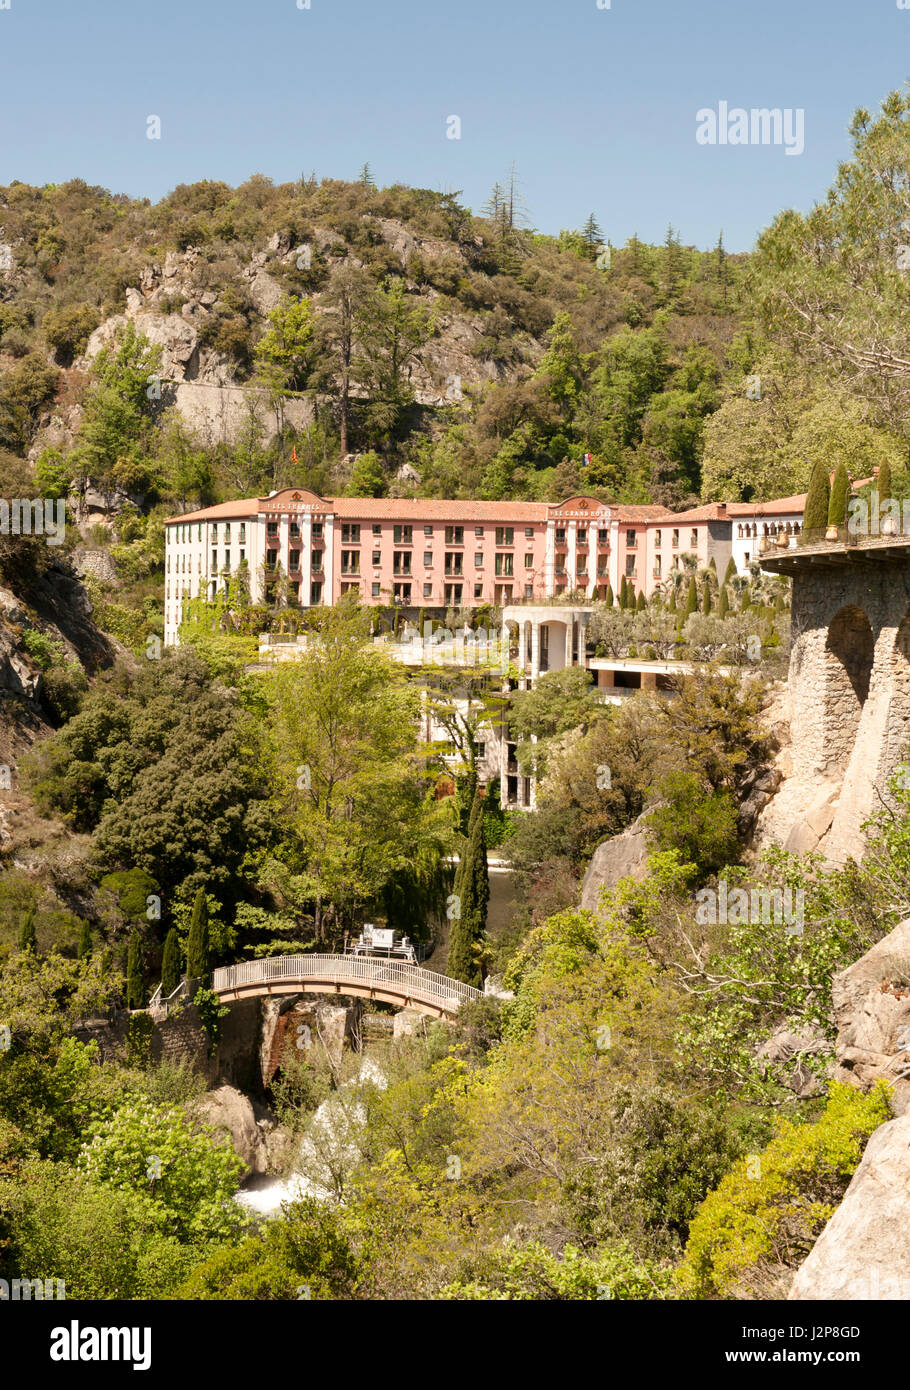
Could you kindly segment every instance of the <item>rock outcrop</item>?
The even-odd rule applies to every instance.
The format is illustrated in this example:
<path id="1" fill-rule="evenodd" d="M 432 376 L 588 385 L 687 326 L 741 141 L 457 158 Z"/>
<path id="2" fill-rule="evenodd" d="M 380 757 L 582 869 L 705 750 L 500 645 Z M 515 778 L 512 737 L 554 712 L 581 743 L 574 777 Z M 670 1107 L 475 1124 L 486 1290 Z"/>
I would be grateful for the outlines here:
<path id="1" fill-rule="evenodd" d="M 910 1298 L 910 1224 L 906 1218 L 910 1203 L 910 1114 L 881 1125 L 868 1142 L 863 1158 L 840 1204 L 795 1277 L 789 1297 L 793 1300 L 894 1300 Z"/>
<path id="2" fill-rule="evenodd" d="M 233 1087 L 225 1085 L 207 1093 L 196 1103 L 195 1113 L 202 1122 L 227 1132 L 235 1151 L 245 1164 L 249 1173 L 264 1174 L 268 1168 L 268 1153 L 265 1134 L 256 1119 L 253 1107 L 248 1097 Z"/>
<path id="3" fill-rule="evenodd" d="M 868 1090 L 879 1080 L 886 1080 L 892 1088 L 891 1103 L 895 1114 L 903 1115 L 910 1110 L 910 924 L 909 920 L 902 923 L 856 962 L 834 978 L 832 996 L 838 1031 L 836 1054 L 838 1066 L 835 1078 Z"/>
<path id="4" fill-rule="evenodd" d="M 640 881 L 646 876 L 649 848 L 646 831 L 641 816 L 634 823 L 621 833 L 600 844 L 596 849 L 586 872 L 582 887 L 581 908 L 585 910 L 597 911 L 601 890 L 614 888 L 622 877 L 631 877 Z"/>

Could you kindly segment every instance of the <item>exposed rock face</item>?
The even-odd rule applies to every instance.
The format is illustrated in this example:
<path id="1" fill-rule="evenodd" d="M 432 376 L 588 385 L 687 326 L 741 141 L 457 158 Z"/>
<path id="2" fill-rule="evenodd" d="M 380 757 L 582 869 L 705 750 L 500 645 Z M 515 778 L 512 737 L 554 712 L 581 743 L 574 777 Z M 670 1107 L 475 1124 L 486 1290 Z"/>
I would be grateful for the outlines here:
<path id="1" fill-rule="evenodd" d="M 879 1126 L 869 1141 L 860 1164 L 840 1204 L 795 1277 L 789 1297 L 793 1300 L 893 1300 L 910 1298 L 910 1222 L 906 1219 L 910 1203 L 910 1114 Z"/>
<path id="2" fill-rule="evenodd" d="M 581 901 L 581 909 L 597 911 L 601 888 L 614 888 L 621 878 L 626 877 L 642 880 L 646 875 L 646 862 L 649 849 L 645 828 L 640 818 L 620 834 L 612 837 L 598 846 L 594 853 L 583 882 Z"/>
<path id="3" fill-rule="evenodd" d="M 833 1005 L 838 1025 L 836 1078 L 867 1090 L 878 1080 L 884 1079 L 892 1086 L 891 1105 L 897 1115 L 905 1115 L 910 1109 L 910 921 L 904 921 L 849 968 L 835 976 L 833 984 Z"/>
<path id="4" fill-rule="evenodd" d="M 801 1099 L 824 1093 L 825 1086 L 808 1065 L 806 1059 L 817 1054 L 830 1053 L 831 1044 L 821 1031 L 796 1032 L 785 1027 L 776 1031 L 757 1051 L 756 1058 L 778 1065 L 792 1063 L 792 1069 L 786 1077 L 786 1084 Z"/>
<path id="5" fill-rule="evenodd" d="M 268 1154 L 263 1130 L 257 1123 L 252 1104 L 246 1096 L 231 1086 L 222 1086 L 205 1094 L 196 1104 L 196 1113 L 202 1122 L 227 1131 L 235 1151 L 244 1162 L 251 1173 L 263 1174 L 268 1169 Z"/>

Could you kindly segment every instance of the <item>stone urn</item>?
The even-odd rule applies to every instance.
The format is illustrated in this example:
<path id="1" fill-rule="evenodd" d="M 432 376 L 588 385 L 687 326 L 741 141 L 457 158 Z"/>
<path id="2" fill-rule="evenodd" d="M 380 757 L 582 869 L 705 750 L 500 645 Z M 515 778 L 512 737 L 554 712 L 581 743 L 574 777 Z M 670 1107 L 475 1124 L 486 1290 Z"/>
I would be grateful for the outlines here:
<path id="1" fill-rule="evenodd" d="M 838 527 L 832 524 L 828 526 L 825 532 L 825 541 L 838 541 Z"/>
<path id="2" fill-rule="evenodd" d="M 888 516 L 882 521 L 881 530 L 882 535 L 889 536 L 895 535 L 897 530 L 895 521 L 893 516 Z"/>

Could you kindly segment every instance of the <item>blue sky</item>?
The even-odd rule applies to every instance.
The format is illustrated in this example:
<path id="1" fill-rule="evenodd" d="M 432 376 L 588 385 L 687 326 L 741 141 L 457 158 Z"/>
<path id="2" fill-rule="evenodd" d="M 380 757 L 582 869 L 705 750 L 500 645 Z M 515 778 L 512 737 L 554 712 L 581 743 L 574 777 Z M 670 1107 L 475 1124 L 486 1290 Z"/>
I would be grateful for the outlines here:
<path id="1" fill-rule="evenodd" d="M 178 184 L 207 177 L 237 183 L 256 171 L 283 182 L 305 173 L 352 179 L 367 160 L 378 182 L 463 190 L 463 200 L 477 211 L 514 161 L 533 225 L 548 233 L 580 224 L 592 209 L 615 245 L 633 234 L 660 241 L 671 220 L 685 242 L 709 247 L 722 227 L 729 250 L 748 250 L 760 230 L 784 207 L 807 208 L 824 194 L 850 145 L 846 127 L 857 105 L 876 109 L 884 95 L 910 77 L 910 12 L 887 0 L 612 0 L 607 10 L 590 0 L 311 0 L 309 11 L 289 0 L 11 0 L 0 12 L 0 184 L 16 178 L 38 184 L 79 176 L 117 191 L 157 199 Z M 698 145 L 695 112 L 725 100 L 732 106 L 804 109 L 807 149 L 797 158 L 780 147 Z M 149 115 L 161 117 L 161 140 L 145 138 Z M 446 139 L 446 119 L 460 117 L 461 139 Z"/>

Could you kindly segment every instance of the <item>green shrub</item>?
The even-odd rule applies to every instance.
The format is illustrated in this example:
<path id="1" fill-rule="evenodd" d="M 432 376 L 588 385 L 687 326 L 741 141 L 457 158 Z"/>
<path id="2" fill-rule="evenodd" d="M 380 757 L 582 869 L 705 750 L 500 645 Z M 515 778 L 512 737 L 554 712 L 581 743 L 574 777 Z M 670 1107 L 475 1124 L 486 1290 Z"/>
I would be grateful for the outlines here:
<path id="1" fill-rule="evenodd" d="M 825 1111 L 814 1124 L 781 1121 L 779 1132 L 763 1152 L 739 1160 L 717 1188 L 705 1200 L 692 1222 L 683 1261 L 676 1271 L 675 1285 L 682 1296 L 695 1299 L 782 1297 L 785 1275 L 803 1261 L 844 1195 L 870 1135 L 891 1116 L 886 1086 L 880 1082 L 867 1096 L 848 1085 L 834 1083 Z"/>
<path id="2" fill-rule="evenodd" d="M 560 1255 L 554 1254 L 540 1242 L 532 1242 L 519 1250 L 506 1249 L 484 1255 L 457 1281 L 446 1286 L 438 1296 L 444 1300 L 473 1301 L 549 1300 L 572 1301 L 609 1299 L 626 1300 L 646 1300 L 666 1297 L 670 1273 L 649 1262 L 638 1262 L 627 1245 L 621 1244 L 588 1256 L 569 1244 Z"/>

